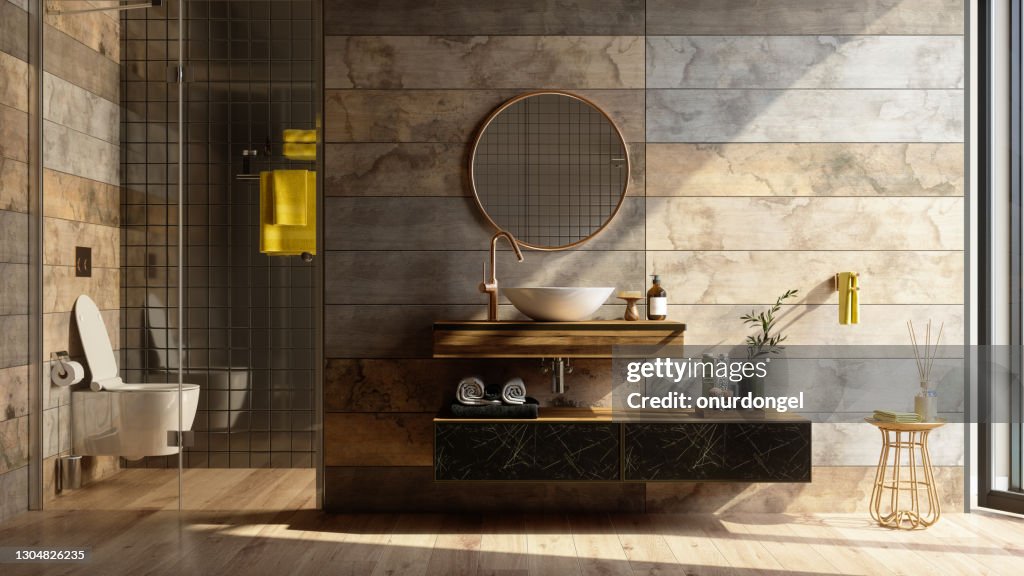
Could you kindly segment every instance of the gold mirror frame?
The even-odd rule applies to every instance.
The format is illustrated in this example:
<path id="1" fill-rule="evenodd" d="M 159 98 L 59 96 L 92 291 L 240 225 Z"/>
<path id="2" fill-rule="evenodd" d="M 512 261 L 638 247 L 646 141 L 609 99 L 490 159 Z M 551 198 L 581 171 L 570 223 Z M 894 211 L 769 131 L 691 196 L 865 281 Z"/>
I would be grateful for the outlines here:
<path id="1" fill-rule="evenodd" d="M 524 93 L 511 98 L 488 115 L 477 132 L 470 153 L 468 166 L 469 178 L 475 204 L 489 224 L 497 231 L 503 231 L 502 227 L 496 223 L 484 206 L 480 198 L 474 173 L 478 147 L 484 135 L 491 124 L 503 111 L 517 103 L 532 97 L 543 95 L 556 95 L 569 97 L 584 103 L 600 113 L 609 124 L 622 145 L 625 167 L 624 182 L 618 203 L 599 228 L 595 230 L 589 235 L 572 243 L 560 246 L 538 246 L 516 237 L 517 243 L 521 246 L 540 251 L 559 251 L 574 248 L 592 239 L 606 229 L 620 210 L 628 192 L 631 174 L 631 165 L 627 143 L 618 125 L 603 109 L 591 100 L 570 92 L 554 90 L 543 90 Z"/>

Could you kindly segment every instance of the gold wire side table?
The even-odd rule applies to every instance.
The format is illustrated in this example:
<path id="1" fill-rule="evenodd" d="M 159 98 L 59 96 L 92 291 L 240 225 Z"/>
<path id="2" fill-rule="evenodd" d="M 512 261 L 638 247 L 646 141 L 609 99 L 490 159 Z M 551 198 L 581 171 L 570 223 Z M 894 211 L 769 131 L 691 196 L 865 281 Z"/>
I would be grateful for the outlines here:
<path id="1" fill-rule="evenodd" d="M 883 442 L 872 493 L 870 507 L 871 517 L 882 526 L 898 529 L 921 529 L 929 527 L 939 520 L 941 510 L 927 445 L 929 432 L 943 425 L 945 421 L 921 423 L 905 423 L 883 422 L 866 417 L 865 421 L 877 427 L 882 434 Z M 888 491 L 888 507 L 884 513 L 882 504 Z M 909 497 L 909 502 L 901 498 L 905 492 Z M 921 502 L 922 491 L 926 497 L 926 502 Z M 887 469 L 891 467 L 890 473 L 887 479 Z"/>

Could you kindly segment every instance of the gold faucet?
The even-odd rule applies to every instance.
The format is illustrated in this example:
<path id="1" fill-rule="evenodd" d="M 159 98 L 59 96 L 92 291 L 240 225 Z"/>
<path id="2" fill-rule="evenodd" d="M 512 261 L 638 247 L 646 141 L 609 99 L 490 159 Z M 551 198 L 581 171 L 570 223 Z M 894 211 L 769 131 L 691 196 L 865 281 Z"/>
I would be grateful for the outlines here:
<path id="1" fill-rule="evenodd" d="M 488 315 L 488 321 L 498 321 L 498 282 L 496 276 L 496 248 L 498 239 L 502 237 L 507 239 L 514 251 L 518 261 L 522 262 L 524 258 L 516 240 L 513 235 L 506 231 L 500 230 L 492 237 L 490 244 L 490 277 L 487 277 L 486 266 L 483 271 L 483 279 L 479 286 L 480 292 L 489 294 Z"/>

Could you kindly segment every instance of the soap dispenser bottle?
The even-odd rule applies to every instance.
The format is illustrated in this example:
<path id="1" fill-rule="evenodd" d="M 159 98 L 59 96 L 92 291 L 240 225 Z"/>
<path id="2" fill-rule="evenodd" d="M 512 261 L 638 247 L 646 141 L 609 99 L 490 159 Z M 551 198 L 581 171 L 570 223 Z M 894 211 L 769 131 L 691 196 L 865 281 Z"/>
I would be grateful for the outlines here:
<path id="1" fill-rule="evenodd" d="M 667 317 L 667 292 L 661 287 L 659 275 L 652 275 L 653 279 L 653 283 L 647 294 L 647 316 L 648 320 L 665 320 Z"/>

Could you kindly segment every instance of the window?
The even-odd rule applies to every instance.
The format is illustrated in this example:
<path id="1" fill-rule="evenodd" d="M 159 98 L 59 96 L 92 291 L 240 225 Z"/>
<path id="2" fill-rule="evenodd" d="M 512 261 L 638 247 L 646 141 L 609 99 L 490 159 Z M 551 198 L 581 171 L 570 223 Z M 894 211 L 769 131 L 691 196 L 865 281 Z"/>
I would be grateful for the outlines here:
<path id="1" fill-rule="evenodd" d="M 978 502 L 980 506 L 1024 513 L 1022 418 L 1024 411 L 1021 378 L 1024 373 L 1024 259 L 1024 213 L 1024 191 L 1022 187 L 1022 79 L 1022 10 L 1019 2 L 1003 0 L 980 5 L 978 14 L 977 147 L 978 153 L 976 231 L 977 285 L 976 312 L 978 353 L 977 372 L 978 438 Z"/>

